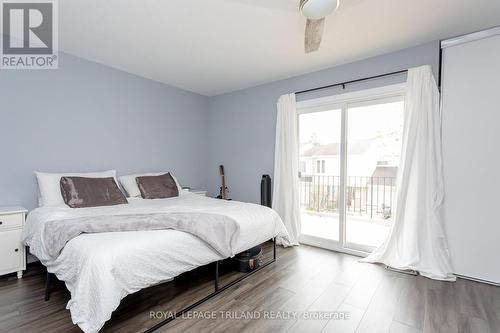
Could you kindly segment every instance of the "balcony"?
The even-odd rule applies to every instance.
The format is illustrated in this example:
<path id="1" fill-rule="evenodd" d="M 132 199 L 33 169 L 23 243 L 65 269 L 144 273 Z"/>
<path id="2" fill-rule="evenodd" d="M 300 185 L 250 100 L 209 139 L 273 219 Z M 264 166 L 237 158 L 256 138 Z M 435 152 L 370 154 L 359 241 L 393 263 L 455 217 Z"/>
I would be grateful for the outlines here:
<path id="1" fill-rule="evenodd" d="M 395 190 L 395 177 L 389 177 L 349 176 L 347 179 L 345 200 L 346 220 L 346 239 L 347 243 L 359 244 L 370 247 L 375 247 L 381 244 L 386 237 L 389 230 L 392 215 Z M 302 219 L 302 233 L 308 235 L 335 240 L 339 240 L 339 207 L 340 177 L 336 175 L 301 175 L 299 182 L 299 190 Z"/>

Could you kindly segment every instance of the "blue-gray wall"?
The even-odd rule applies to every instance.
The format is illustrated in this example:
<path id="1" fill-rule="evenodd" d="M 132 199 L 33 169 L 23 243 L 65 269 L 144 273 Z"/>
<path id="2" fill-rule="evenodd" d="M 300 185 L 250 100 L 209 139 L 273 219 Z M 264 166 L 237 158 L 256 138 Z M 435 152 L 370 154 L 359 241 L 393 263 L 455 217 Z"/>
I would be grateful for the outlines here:
<path id="1" fill-rule="evenodd" d="M 433 66 L 436 77 L 439 63 L 439 44 L 437 41 L 416 47 L 300 76 L 214 97 L 209 100 L 209 137 L 207 173 L 208 190 L 213 194 L 217 193 L 219 184 L 218 165 L 224 163 L 231 197 L 238 200 L 260 202 L 260 179 L 262 174 L 273 174 L 276 113 L 276 103 L 280 95 L 339 82 L 351 80 L 428 64 Z M 401 76 L 366 82 L 351 86 L 345 90 L 369 88 L 404 81 L 405 77 Z M 341 93 L 341 89 L 322 91 L 321 94 Z M 299 98 L 318 97 L 310 94 Z"/>
<path id="2" fill-rule="evenodd" d="M 61 54 L 58 70 L 0 70 L 0 205 L 23 205 L 30 209 L 36 206 L 37 189 L 34 170 L 51 172 L 84 171 L 115 169 L 121 174 L 153 170 L 172 170 L 182 183 L 201 188 L 206 187 L 206 149 L 208 116 L 207 112 L 208 98 L 116 70 L 66 54 Z"/>
<path id="3" fill-rule="evenodd" d="M 258 202 L 260 197 L 260 178 L 262 174 L 273 174 L 276 103 L 279 96 L 286 93 L 426 64 L 432 65 L 436 75 L 439 58 L 439 42 L 435 42 L 397 52 L 243 90 L 209 98 L 129 74 L 66 54 L 60 54 L 59 70 L 0 71 L 0 206 L 21 204 L 31 209 L 36 206 L 37 189 L 34 171 L 60 172 L 116 169 L 119 174 L 155 170 L 172 170 L 183 184 L 208 190 L 213 195 L 217 194 L 219 185 L 218 164 L 225 164 L 231 197 L 238 200 Z M 346 89 L 360 89 L 403 81 L 403 76 L 357 84 Z M 322 95 L 341 91 L 337 90 L 321 91 Z M 307 98 L 319 96 L 310 94 L 300 98 Z"/>

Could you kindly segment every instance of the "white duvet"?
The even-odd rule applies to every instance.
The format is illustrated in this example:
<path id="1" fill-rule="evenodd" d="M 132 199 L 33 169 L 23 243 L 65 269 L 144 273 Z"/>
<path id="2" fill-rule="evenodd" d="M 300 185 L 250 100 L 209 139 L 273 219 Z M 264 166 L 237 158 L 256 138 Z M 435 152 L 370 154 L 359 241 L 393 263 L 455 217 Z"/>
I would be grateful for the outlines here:
<path id="1" fill-rule="evenodd" d="M 43 241 L 44 224 L 58 216 L 65 217 L 99 214 L 104 210 L 120 214 L 123 206 L 116 206 L 95 208 L 73 209 L 63 206 L 38 208 L 29 214 L 24 231 L 24 238 L 32 253 L 39 258 L 49 271 L 65 282 L 72 296 L 66 307 L 71 311 L 72 321 L 87 333 L 98 332 L 125 296 L 147 287 L 167 281 L 182 273 L 203 265 L 225 258 L 205 242 L 193 235 L 181 231 L 169 230 L 110 232 L 79 235 L 68 242 L 58 257 L 54 259 L 44 250 Z M 257 205 L 232 201 L 217 200 L 193 194 L 188 194 L 175 198 L 156 200 L 129 199 L 129 208 L 169 211 L 173 213 L 190 211 L 197 212 L 208 212 L 231 218 L 238 223 L 239 229 L 238 235 L 234 239 L 234 252 L 238 253 L 279 235 L 286 236 L 286 231 L 280 218 L 273 210 Z"/>

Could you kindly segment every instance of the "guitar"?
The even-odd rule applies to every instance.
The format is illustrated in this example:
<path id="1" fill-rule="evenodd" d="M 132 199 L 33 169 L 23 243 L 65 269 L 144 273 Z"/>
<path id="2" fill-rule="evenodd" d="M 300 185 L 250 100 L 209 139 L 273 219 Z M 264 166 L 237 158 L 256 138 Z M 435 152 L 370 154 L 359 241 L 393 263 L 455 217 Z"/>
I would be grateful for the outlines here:
<path id="1" fill-rule="evenodd" d="M 216 197 L 219 199 L 227 200 L 227 195 L 228 189 L 225 183 L 225 179 L 224 166 L 222 165 L 219 166 L 219 171 L 221 178 L 221 185 L 219 195 Z"/>

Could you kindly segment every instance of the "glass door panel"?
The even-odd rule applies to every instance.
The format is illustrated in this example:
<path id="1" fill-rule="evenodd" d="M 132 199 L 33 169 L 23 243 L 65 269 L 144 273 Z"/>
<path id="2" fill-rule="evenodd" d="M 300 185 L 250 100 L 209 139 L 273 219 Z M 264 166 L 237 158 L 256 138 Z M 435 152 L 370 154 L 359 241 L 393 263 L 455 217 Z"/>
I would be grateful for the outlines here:
<path id="1" fill-rule="evenodd" d="M 300 161 L 299 166 L 299 191 L 302 225 L 302 235 L 315 237 L 330 240 L 339 241 L 340 206 L 339 202 L 340 198 L 341 134 L 342 109 L 335 109 L 326 111 L 299 114 Z"/>
<path id="2" fill-rule="evenodd" d="M 398 169 L 401 152 L 404 110 L 404 102 L 402 99 L 388 102 L 373 102 L 367 105 L 347 105 L 347 118 L 346 135 L 347 141 L 345 207 L 345 246 L 352 249 L 369 252 L 382 243 L 387 236 L 391 225 L 394 203 L 396 176 Z"/>

